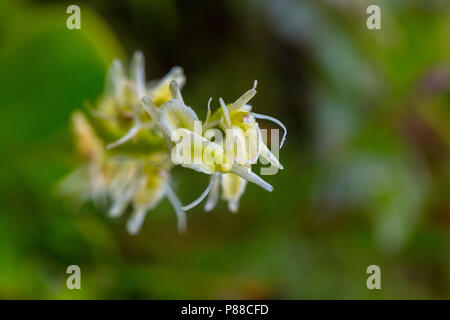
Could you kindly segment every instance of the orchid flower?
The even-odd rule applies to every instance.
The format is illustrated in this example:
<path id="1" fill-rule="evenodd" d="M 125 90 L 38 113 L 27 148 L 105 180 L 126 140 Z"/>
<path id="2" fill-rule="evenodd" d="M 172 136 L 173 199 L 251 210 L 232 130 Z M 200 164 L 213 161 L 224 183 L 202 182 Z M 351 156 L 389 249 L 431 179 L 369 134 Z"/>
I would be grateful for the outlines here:
<path id="1" fill-rule="evenodd" d="M 287 131 L 286 127 L 278 120 L 272 117 L 251 112 L 253 108 L 247 104 L 256 94 L 257 81 L 255 80 L 253 88 L 246 92 L 233 103 L 226 105 L 222 98 L 218 99 L 222 109 L 218 109 L 211 118 L 211 121 L 218 121 L 223 130 L 230 130 L 232 131 L 236 141 L 246 141 L 246 136 L 251 136 L 253 131 L 253 136 L 257 135 L 257 144 L 256 149 L 246 145 L 246 150 L 249 150 L 248 159 L 248 164 L 254 164 L 260 156 L 271 163 L 275 167 L 283 170 L 283 167 L 274 154 L 269 149 L 263 141 L 259 125 L 255 119 L 265 119 L 277 123 L 284 131 L 280 146 L 281 148 L 284 143 L 286 137 Z"/>
<path id="2" fill-rule="evenodd" d="M 133 211 L 127 223 L 127 231 L 131 234 L 135 234 L 139 232 L 145 218 L 147 212 L 153 210 L 160 202 L 166 196 L 174 208 L 177 215 L 178 225 L 178 229 L 182 234 L 186 229 L 186 218 L 180 202 L 171 187 L 169 181 L 169 177 L 166 169 L 153 166 L 149 160 L 143 163 L 132 161 L 130 163 L 122 165 L 114 180 L 111 183 L 113 187 L 111 192 L 115 200 L 109 211 L 111 217 L 116 217 L 122 215 L 127 207 L 131 204 Z"/>

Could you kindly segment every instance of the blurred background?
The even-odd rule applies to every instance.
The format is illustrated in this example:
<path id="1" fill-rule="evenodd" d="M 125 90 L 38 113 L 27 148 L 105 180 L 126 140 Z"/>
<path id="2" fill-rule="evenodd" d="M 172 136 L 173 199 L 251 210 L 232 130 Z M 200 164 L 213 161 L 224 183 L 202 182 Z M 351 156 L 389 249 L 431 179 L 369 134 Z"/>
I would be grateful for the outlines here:
<path id="1" fill-rule="evenodd" d="M 199 1 L 113 1 L 95 0 L 71 2 L 49 1 L 1 0 L 0 11 L 0 298 L 47 299 L 206 299 L 210 298 L 247 299 L 382 299 L 386 298 L 409 299 L 450 298 L 450 2 L 445 0 L 372 1 L 358 0 L 303 0 Z M 252 101 L 255 112 L 271 115 L 283 121 L 288 128 L 287 141 L 279 156 L 286 170 L 264 178 L 276 188 L 269 194 L 250 184 L 241 200 L 240 213 L 231 215 L 223 201 L 213 212 L 205 213 L 200 206 L 189 212 L 187 235 L 177 234 L 175 214 L 166 199 L 148 215 L 138 236 L 129 236 L 125 229 L 126 216 L 114 221 L 90 203 L 78 206 L 60 196 L 55 185 L 78 165 L 69 126 L 69 113 L 82 107 L 84 101 L 94 102 L 102 93 L 106 69 L 115 57 L 127 60 L 136 49 L 144 50 L 148 79 L 161 77 L 173 66 L 182 65 L 188 78 L 183 97 L 204 118 L 208 98 L 223 96 L 226 102 L 236 99 L 258 79 L 258 93 Z M 209 177 L 183 169 L 174 170 L 177 191 L 184 204 L 197 197 L 206 185 Z M 72 264 L 80 265 L 82 291 L 66 289 L 66 267 Z M 66 29 L 66 7 L 72 3 L 81 7 L 81 30 Z M 366 289 L 366 268 L 373 263 L 381 267 L 381 290 Z M 367 30 L 368 4 L 380 5 L 382 30 Z"/>

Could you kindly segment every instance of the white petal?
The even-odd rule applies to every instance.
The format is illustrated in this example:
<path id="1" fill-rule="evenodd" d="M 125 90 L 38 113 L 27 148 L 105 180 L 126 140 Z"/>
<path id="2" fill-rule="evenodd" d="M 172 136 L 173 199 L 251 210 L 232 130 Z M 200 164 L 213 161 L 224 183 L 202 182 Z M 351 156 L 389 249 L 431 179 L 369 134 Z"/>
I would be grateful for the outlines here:
<path id="1" fill-rule="evenodd" d="M 285 141 L 287 133 L 287 129 L 282 122 L 278 120 L 275 118 L 265 115 L 254 113 L 252 112 L 251 114 L 256 118 L 268 120 L 273 122 L 279 125 L 284 131 L 284 132 L 280 145 L 280 147 L 281 149 Z"/>
<path id="2" fill-rule="evenodd" d="M 159 117 L 158 110 L 154 104 L 152 100 L 152 99 L 147 96 L 143 96 L 141 99 L 141 104 L 146 111 L 152 119 L 154 121 L 157 123 L 159 122 Z"/>
<path id="3" fill-rule="evenodd" d="M 235 165 L 231 170 L 232 173 L 234 173 L 248 181 L 256 184 L 261 187 L 265 190 L 270 192 L 274 189 L 273 188 L 272 186 L 257 175 L 251 171 L 251 170 L 241 166 L 237 165 Z"/>
<path id="4" fill-rule="evenodd" d="M 130 129 L 125 135 L 116 141 L 107 145 L 107 149 L 111 149 L 116 147 L 128 141 L 134 137 L 136 136 L 140 129 L 140 126 L 134 126 L 130 128 Z"/>
<path id="5" fill-rule="evenodd" d="M 134 192 L 133 188 L 129 188 L 123 192 L 120 196 L 115 199 L 113 204 L 108 213 L 110 217 L 117 217 L 121 215 L 131 201 Z"/>
<path id="6" fill-rule="evenodd" d="M 228 151 L 232 150 L 232 152 L 234 163 L 241 164 L 247 164 L 249 159 L 248 151 L 247 146 L 247 140 L 244 131 L 239 127 L 234 126 L 231 130 L 231 135 L 232 133 L 233 140 L 229 140 L 227 145 Z"/>
<path id="7" fill-rule="evenodd" d="M 164 186 L 166 182 L 165 178 L 163 178 L 156 172 L 145 172 L 144 170 L 144 175 L 141 179 L 139 187 L 134 194 L 133 199 L 133 207 L 136 209 L 143 207 L 147 208 L 147 210 L 151 210 L 157 206 L 164 196 L 165 190 Z"/>
<path id="8" fill-rule="evenodd" d="M 257 93 L 256 88 L 257 84 L 257 80 L 255 80 L 254 85 L 254 87 L 246 92 L 239 98 L 230 106 L 230 111 L 233 110 L 241 108 L 243 106 L 249 102 L 256 94 Z"/>
<path id="9" fill-rule="evenodd" d="M 144 189 L 137 190 L 134 194 L 133 205 L 135 209 L 132 215 L 127 222 L 127 229 L 130 234 L 134 234 L 138 233 L 141 227 L 147 212 L 153 209 L 160 202 L 163 197 L 166 190 L 165 189 L 164 184 L 155 188 L 157 189 L 147 189 L 147 177 L 141 179 L 140 187 Z M 147 202 L 144 204 L 139 204 L 139 202 L 142 202 L 142 195 Z"/>
<path id="10" fill-rule="evenodd" d="M 194 131 L 194 122 L 199 121 L 198 117 L 192 108 L 185 105 L 182 101 L 178 100 L 170 100 L 163 104 L 159 110 L 159 124 L 167 134 L 171 137 L 173 132 L 177 129 L 182 128 Z"/>
<path id="11" fill-rule="evenodd" d="M 223 157 L 223 149 L 217 144 L 208 140 L 203 137 L 185 129 L 181 129 L 177 132 L 183 137 L 173 148 L 171 152 L 171 159 L 173 163 L 207 174 L 211 174 L 215 172 L 215 158 L 207 159 L 207 153 L 208 150 L 214 151 L 218 158 L 221 154 Z M 220 158 L 216 161 L 216 162 L 220 161 Z"/>
<path id="12" fill-rule="evenodd" d="M 91 198 L 95 204 L 101 206 L 105 205 L 106 201 L 107 191 L 107 185 L 106 180 L 101 169 L 100 165 L 94 162 L 88 165 L 88 169 L 90 178 Z"/>
<path id="13" fill-rule="evenodd" d="M 268 148 L 264 143 L 261 143 L 261 156 L 265 158 L 268 161 L 275 167 L 279 168 L 280 169 L 284 169 L 280 162 L 279 161 L 276 157 Z"/>
<path id="14" fill-rule="evenodd" d="M 256 151 L 253 147 L 253 142 L 248 141 L 249 159 L 249 163 L 252 164 L 256 163 L 258 159 L 261 152 L 261 144 L 263 143 L 260 129 L 257 123 L 255 121 L 253 124 L 254 127 L 249 129 L 251 130 L 255 130 L 256 136 Z M 248 138 L 250 138 L 251 137 L 249 132 L 246 132 Z"/>
<path id="15" fill-rule="evenodd" d="M 220 124 L 221 120 L 216 120 L 218 121 L 214 121 L 204 125 L 203 130 L 204 131 L 205 131 L 211 128 L 216 126 L 216 125 Z"/>
<path id="16" fill-rule="evenodd" d="M 126 78 L 125 75 L 123 63 L 118 59 L 114 59 L 108 71 L 107 79 L 106 80 L 105 93 L 107 96 L 111 95 L 115 95 L 117 96 L 120 92 L 123 84 Z"/>
<path id="17" fill-rule="evenodd" d="M 138 166 L 133 162 L 128 161 L 120 164 L 118 171 L 108 185 L 110 194 L 113 200 L 113 203 L 108 213 L 112 217 L 116 217 L 122 214 L 131 201 L 133 196 L 139 187 L 141 182 L 138 179 L 139 173 Z"/>
<path id="18" fill-rule="evenodd" d="M 208 111 L 207 109 L 207 114 L 206 118 L 204 122 L 203 129 L 203 131 L 208 124 L 210 120 L 211 115 L 211 111 L 210 104 L 212 100 L 212 97 L 210 97 L 208 101 L 208 106 L 207 104 Z"/>
<path id="19" fill-rule="evenodd" d="M 138 233 L 141 228 L 142 225 L 146 215 L 147 209 L 146 207 L 142 207 L 137 210 L 133 212 L 131 216 L 128 220 L 126 226 L 128 232 L 132 235 L 134 235 Z"/>
<path id="20" fill-rule="evenodd" d="M 177 82 L 174 80 L 173 79 L 170 83 L 169 88 L 171 95 L 173 99 L 177 99 L 184 103 L 181 93 L 180 89 Z"/>
<path id="21" fill-rule="evenodd" d="M 145 95 L 145 62 L 143 54 L 141 51 L 136 51 L 130 64 L 131 74 L 131 78 L 136 84 L 136 89 L 137 97 L 138 99 Z"/>
<path id="22" fill-rule="evenodd" d="M 217 204 L 219 197 L 219 185 L 220 185 L 219 181 L 221 176 L 219 176 L 219 179 L 215 180 L 211 190 L 208 196 L 208 198 L 205 204 L 204 209 L 207 212 L 212 210 Z"/>
<path id="23" fill-rule="evenodd" d="M 228 202 L 228 209 L 233 213 L 237 213 L 239 209 L 239 200 L 231 200 L 229 201 Z"/>
<path id="24" fill-rule="evenodd" d="M 187 205 L 181 208 L 186 211 L 189 210 L 196 206 L 207 197 L 210 192 L 211 189 L 219 176 L 219 173 L 214 173 L 209 184 L 205 190 L 201 195 L 201 196 L 188 205 Z"/>
<path id="25" fill-rule="evenodd" d="M 161 79 L 152 80 L 148 85 L 148 89 L 151 93 L 166 85 L 169 85 L 172 80 L 175 80 L 180 88 L 184 86 L 186 79 L 186 78 L 181 67 L 177 66 L 175 67 L 174 67 Z"/>
<path id="26" fill-rule="evenodd" d="M 169 135 L 166 132 L 162 127 L 160 123 L 160 109 L 156 108 L 151 98 L 144 96 L 141 100 L 141 104 L 152 119 L 155 125 L 157 125 L 162 131 L 163 136 L 168 146 L 172 147 L 172 142 Z"/>
<path id="27" fill-rule="evenodd" d="M 231 122 L 228 110 L 222 98 L 219 98 L 219 101 L 222 108 L 223 114 L 226 124 L 228 128 L 231 128 Z"/>
<path id="28" fill-rule="evenodd" d="M 223 199 L 227 200 L 230 211 L 237 212 L 239 204 L 239 201 L 245 190 L 248 181 L 235 174 L 229 173 L 222 175 L 222 189 Z"/>
<path id="29" fill-rule="evenodd" d="M 180 201 L 173 191 L 168 182 L 165 187 L 166 188 L 166 192 L 165 192 L 168 199 L 171 203 L 175 210 L 177 217 L 177 221 L 178 229 L 180 233 L 185 233 L 186 229 L 186 215 L 182 208 L 181 202 Z"/>

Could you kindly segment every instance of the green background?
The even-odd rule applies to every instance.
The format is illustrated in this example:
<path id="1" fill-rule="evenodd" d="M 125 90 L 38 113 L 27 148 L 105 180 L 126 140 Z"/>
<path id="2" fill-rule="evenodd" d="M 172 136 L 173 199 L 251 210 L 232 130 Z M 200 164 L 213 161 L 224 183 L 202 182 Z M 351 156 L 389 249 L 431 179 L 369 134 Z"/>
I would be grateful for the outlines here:
<path id="1" fill-rule="evenodd" d="M 450 298 L 450 2 L 442 0 L 384 1 L 341 0 L 327 1 L 262 0 L 240 1 L 78 1 L 81 11 L 81 30 L 66 29 L 66 7 L 72 3 L 50 1 L 0 1 L 0 298 L 47 299 L 166 299 L 198 298 L 315 299 Z M 275 187 L 271 194 L 249 184 L 238 214 L 229 213 L 223 201 L 213 212 L 205 213 L 200 206 L 188 213 L 188 234 L 177 234 L 175 214 L 166 199 L 148 215 L 140 234 L 130 237 L 125 230 L 126 216 L 113 221 L 90 203 L 81 205 L 58 194 L 56 184 L 77 166 L 69 124 L 70 112 L 101 96 L 106 69 L 115 56 L 126 60 L 137 48 L 145 52 L 148 79 L 161 77 L 174 65 L 182 65 L 188 78 L 182 96 L 204 118 L 209 96 L 232 101 L 252 86 L 254 78 L 258 79 L 258 93 L 252 101 L 255 112 L 271 115 L 285 122 L 289 138 L 279 156 L 286 170 L 264 178 Z M 175 187 L 184 204 L 197 197 L 206 185 L 209 177 L 181 168 L 174 170 Z M 67 290 L 65 268 L 72 264 L 80 265 L 82 290 Z M 366 27 L 368 4 L 380 5 L 383 29 L 370 31 Z M 381 290 L 366 289 L 366 268 L 373 263 L 381 267 Z"/>

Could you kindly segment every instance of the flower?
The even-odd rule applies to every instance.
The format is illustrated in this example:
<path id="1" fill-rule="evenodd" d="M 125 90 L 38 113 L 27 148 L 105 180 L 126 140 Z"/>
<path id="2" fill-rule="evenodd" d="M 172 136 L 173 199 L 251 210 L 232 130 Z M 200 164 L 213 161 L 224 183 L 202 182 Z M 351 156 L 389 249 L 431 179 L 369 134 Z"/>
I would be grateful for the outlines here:
<path id="1" fill-rule="evenodd" d="M 117 147 L 134 138 L 141 129 L 151 129 L 153 125 L 152 120 L 141 107 L 140 100 L 144 95 L 150 97 L 158 107 L 170 99 L 169 83 L 175 79 L 181 88 L 186 80 L 183 71 L 181 67 L 175 67 L 170 70 L 168 74 L 161 79 L 152 81 L 146 84 L 145 75 L 145 62 L 142 52 L 137 51 L 134 55 L 130 65 L 129 77 L 125 72 L 123 64 L 119 59 L 114 60 L 109 70 L 104 94 L 99 104 L 99 108 L 93 112 L 94 115 L 104 120 L 104 125 L 111 131 L 115 133 L 121 133 L 120 138 L 113 142 L 108 144 L 106 148 L 111 149 Z"/>
<path id="2" fill-rule="evenodd" d="M 168 172 L 169 168 L 165 167 L 158 167 L 153 165 L 154 161 L 161 161 L 163 154 L 153 154 L 150 158 L 143 161 L 133 161 L 127 160 L 118 167 L 118 170 L 111 181 L 111 195 L 114 202 L 110 208 L 109 213 L 110 217 L 117 217 L 123 214 L 126 208 L 131 204 L 132 209 L 132 213 L 127 223 L 127 231 L 131 234 L 136 234 L 140 229 L 145 218 L 147 212 L 153 210 L 161 201 L 165 196 L 169 200 L 176 212 L 178 221 L 178 229 L 181 233 L 186 231 L 186 218 L 180 202 L 176 196 L 170 185 Z"/>
<path id="3" fill-rule="evenodd" d="M 222 98 L 218 98 L 222 109 L 218 109 L 211 118 L 211 122 L 217 122 L 223 130 L 230 129 L 235 139 L 241 141 L 246 141 L 245 137 L 247 136 L 254 137 L 254 141 L 256 141 L 256 147 L 246 146 L 245 150 L 250 150 L 246 160 L 249 165 L 256 163 L 259 157 L 261 157 L 270 162 L 275 168 L 283 169 L 283 167 L 275 155 L 271 152 L 263 141 L 259 125 L 254 118 L 270 120 L 276 123 L 283 128 L 284 132 L 280 145 L 280 149 L 283 145 L 286 137 L 287 131 L 286 127 L 278 120 L 272 117 L 252 112 L 251 113 L 252 107 L 247 104 L 256 94 L 257 81 L 255 80 L 253 88 L 247 91 L 233 103 L 226 105 Z"/>

